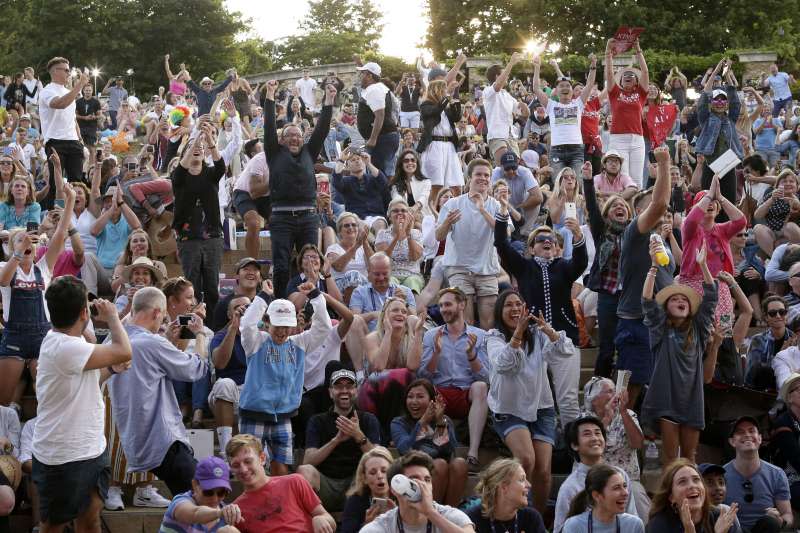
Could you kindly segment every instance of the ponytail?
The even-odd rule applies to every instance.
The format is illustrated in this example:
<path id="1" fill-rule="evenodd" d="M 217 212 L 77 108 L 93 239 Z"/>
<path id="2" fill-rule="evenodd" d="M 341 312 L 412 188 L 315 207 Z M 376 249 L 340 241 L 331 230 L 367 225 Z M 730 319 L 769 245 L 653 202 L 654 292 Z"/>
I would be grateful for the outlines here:
<path id="1" fill-rule="evenodd" d="M 585 488 L 575 495 L 570 504 L 567 516 L 567 518 L 581 514 L 587 510 L 587 508 L 591 507 L 592 502 L 590 493 Z"/>

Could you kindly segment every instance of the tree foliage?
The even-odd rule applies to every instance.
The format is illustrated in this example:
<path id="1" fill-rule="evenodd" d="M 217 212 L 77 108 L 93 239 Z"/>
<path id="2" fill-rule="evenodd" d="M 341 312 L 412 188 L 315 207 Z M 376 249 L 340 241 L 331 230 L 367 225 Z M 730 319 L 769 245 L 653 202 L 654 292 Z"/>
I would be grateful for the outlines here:
<path id="1" fill-rule="evenodd" d="M 564 3 L 539 0 L 429 0 L 431 20 L 426 41 L 436 57 L 454 57 L 459 49 L 472 56 L 520 50 L 529 38 L 561 44 L 561 53 L 583 55 L 604 50 L 605 42 L 622 25 L 644 27 L 642 47 L 653 50 L 667 50 L 701 56 L 734 48 L 772 48 L 792 65 L 800 50 L 800 34 L 797 21 L 787 14 L 798 12 L 800 0 L 762 0 L 756 6 L 749 0 L 708 1 L 692 0 L 574 0 Z M 787 15 L 776 21 L 775 13 Z"/>
<path id="2" fill-rule="evenodd" d="M 303 34 L 289 37 L 282 47 L 282 60 L 285 65 L 293 67 L 346 62 L 352 60 L 353 55 L 377 48 L 383 26 L 381 13 L 370 0 L 311 0 L 309 13 L 301 24 Z"/>
<path id="3" fill-rule="evenodd" d="M 65 56 L 75 67 L 99 67 L 103 73 L 98 85 L 109 76 L 124 75 L 129 69 L 133 70 L 137 89 L 151 91 L 167 82 L 163 67 L 163 55 L 170 52 L 175 72 L 179 63 L 184 62 L 194 78 L 224 70 L 236 63 L 239 44 L 235 42 L 236 35 L 246 28 L 241 15 L 226 11 L 222 0 L 135 0 L 83 0 L 79 2 L 68 0 L 4 0 L 4 23 L 0 28 L 0 72 L 13 72 L 30 65 L 46 80 L 48 75 L 44 71 L 47 61 L 54 56 Z"/>

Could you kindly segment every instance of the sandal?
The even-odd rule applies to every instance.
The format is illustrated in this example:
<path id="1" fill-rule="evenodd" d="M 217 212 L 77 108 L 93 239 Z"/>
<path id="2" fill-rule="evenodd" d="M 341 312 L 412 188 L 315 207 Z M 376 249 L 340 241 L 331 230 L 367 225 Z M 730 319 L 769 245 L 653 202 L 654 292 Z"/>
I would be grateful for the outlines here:
<path id="1" fill-rule="evenodd" d="M 480 471 L 480 463 L 477 457 L 468 455 L 466 461 L 467 461 L 468 469 L 470 473 L 476 473 Z"/>

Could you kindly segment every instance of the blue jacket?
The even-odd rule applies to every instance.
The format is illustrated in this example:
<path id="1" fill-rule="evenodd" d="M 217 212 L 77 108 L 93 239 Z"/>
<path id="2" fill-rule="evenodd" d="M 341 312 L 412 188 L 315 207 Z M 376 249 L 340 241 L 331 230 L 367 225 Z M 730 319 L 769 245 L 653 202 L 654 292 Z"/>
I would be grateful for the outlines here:
<path id="1" fill-rule="evenodd" d="M 729 85 L 725 87 L 728 98 L 728 115 L 724 116 L 711 112 L 709 107 L 710 93 L 703 92 L 697 104 L 697 117 L 701 127 L 701 131 L 695 142 L 695 151 L 706 156 L 711 156 L 714 151 L 719 134 L 724 135 L 730 149 L 732 149 L 740 159 L 744 159 L 744 151 L 735 127 L 741 108 L 741 104 L 735 87 Z"/>
<path id="2" fill-rule="evenodd" d="M 379 171 L 378 176 L 374 176 L 365 170 L 363 178 L 359 179 L 351 175 L 344 176 L 335 172 L 332 176 L 332 182 L 335 189 L 344 201 L 346 210 L 353 213 L 364 219 L 369 216 L 380 216 L 385 217 L 389 202 L 391 200 L 389 183 L 383 172 Z"/>
<path id="3" fill-rule="evenodd" d="M 242 416 L 263 421 L 275 422 L 292 416 L 300 404 L 303 390 L 305 354 L 320 347 L 333 326 L 328 315 L 324 296 L 320 294 L 311 300 L 314 312 L 310 329 L 289 337 L 283 344 L 276 344 L 267 332 L 260 331 L 258 325 L 268 306 L 264 296 L 261 292 L 250 305 L 240 321 L 241 338 L 247 359 L 247 370 L 239 404 Z"/>

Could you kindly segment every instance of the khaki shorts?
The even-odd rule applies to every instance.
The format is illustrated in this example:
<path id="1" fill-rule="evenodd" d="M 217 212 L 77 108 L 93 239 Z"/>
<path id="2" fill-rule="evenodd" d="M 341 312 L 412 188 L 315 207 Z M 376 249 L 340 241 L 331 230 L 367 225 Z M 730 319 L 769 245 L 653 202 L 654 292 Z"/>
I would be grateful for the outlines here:
<path id="1" fill-rule="evenodd" d="M 511 150 L 519 157 L 520 155 L 519 149 L 518 142 L 511 138 L 504 139 L 498 138 L 493 138 L 488 141 L 489 152 L 491 157 L 494 157 L 494 155 L 499 149 L 504 147 Z"/>
<path id="2" fill-rule="evenodd" d="M 344 505 L 346 498 L 346 491 L 350 488 L 353 478 L 352 476 L 344 479 L 337 479 L 328 477 L 320 472 L 320 489 L 318 495 L 325 509 L 330 512 L 338 512 L 344 509 Z"/>
<path id="3" fill-rule="evenodd" d="M 497 296 L 499 291 L 498 288 L 498 279 L 496 274 L 486 275 L 476 274 L 460 267 L 449 267 L 446 271 L 449 284 L 454 287 L 458 287 L 465 295 L 481 297 L 488 296 Z"/>

